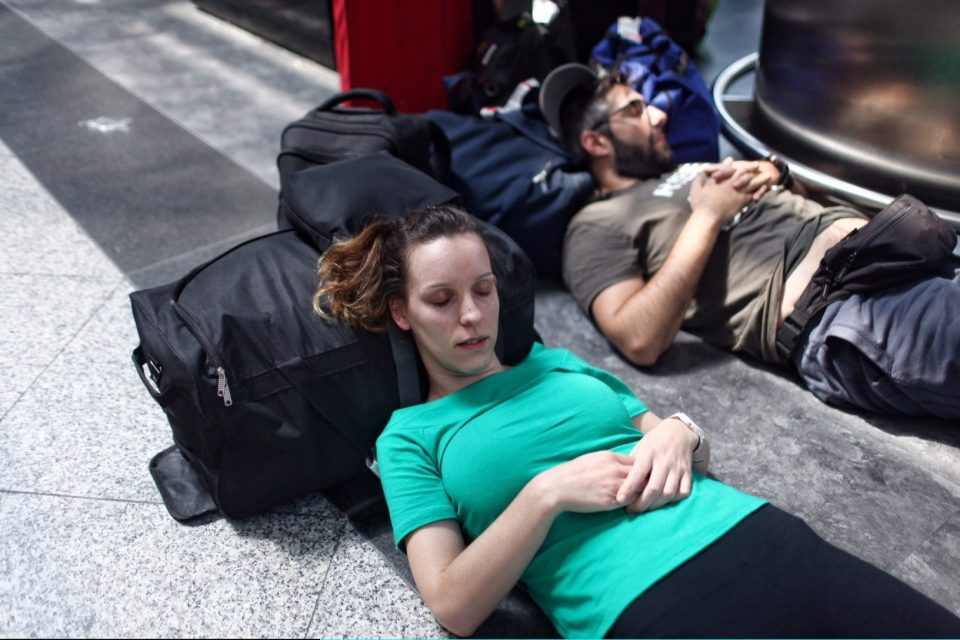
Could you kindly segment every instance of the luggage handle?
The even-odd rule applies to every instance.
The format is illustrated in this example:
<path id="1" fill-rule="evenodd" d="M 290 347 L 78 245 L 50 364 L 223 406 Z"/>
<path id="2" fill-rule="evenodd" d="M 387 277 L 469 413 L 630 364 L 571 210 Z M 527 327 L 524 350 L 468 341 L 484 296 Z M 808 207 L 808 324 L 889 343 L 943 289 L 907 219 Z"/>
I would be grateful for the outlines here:
<path id="1" fill-rule="evenodd" d="M 392 100 L 387 94 L 375 89 L 357 88 L 336 94 L 317 107 L 316 111 L 330 111 L 336 106 L 349 100 L 358 99 L 370 100 L 381 104 L 385 113 L 389 115 L 396 115 L 396 109 Z"/>
<path id="2" fill-rule="evenodd" d="M 148 377 L 145 368 L 148 364 L 143 354 L 142 346 L 137 346 L 132 353 L 132 359 L 143 384 L 154 399 L 159 402 L 161 394 L 157 383 L 152 377 Z"/>

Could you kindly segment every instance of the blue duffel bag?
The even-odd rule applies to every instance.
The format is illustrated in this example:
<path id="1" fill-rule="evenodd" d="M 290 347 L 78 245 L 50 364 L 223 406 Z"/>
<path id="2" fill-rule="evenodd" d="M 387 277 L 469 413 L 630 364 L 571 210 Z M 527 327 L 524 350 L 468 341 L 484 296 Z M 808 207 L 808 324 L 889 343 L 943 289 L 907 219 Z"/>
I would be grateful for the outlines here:
<path id="1" fill-rule="evenodd" d="M 592 50 L 592 62 L 610 71 L 618 70 L 625 75 L 631 87 L 643 95 L 647 102 L 665 112 L 668 117 L 665 134 L 678 162 L 716 162 L 719 158 L 719 146 L 720 120 L 710 92 L 695 65 L 684 50 L 664 33 L 653 19 L 621 17 L 613 24 L 604 37 Z"/>

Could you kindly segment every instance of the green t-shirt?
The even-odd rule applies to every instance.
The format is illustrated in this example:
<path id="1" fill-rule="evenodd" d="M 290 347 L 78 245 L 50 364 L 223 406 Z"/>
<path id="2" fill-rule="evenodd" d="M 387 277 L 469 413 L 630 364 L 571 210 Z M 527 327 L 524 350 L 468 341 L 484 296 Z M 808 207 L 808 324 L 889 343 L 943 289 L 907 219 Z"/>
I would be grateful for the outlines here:
<path id="1" fill-rule="evenodd" d="M 484 378 L 455 393 L 424 404 L 397 410 L 377 442 L 378 462 L 397 544 L 419 527 L 444 519 L 458 519 L 467 541 L 478 537 L 504 510 L 529 480 L 544 470 L 589 452 L 609 450 L 627 454 L 642 436 L 630 420 L 648 409 L 625 384 L 610 374 L 589 365 L 566 350 L 546 348 L 536 343 L 526 359 L 513 368 Z M 602 637 L 630 602 L 659 580 L 723 535 L 765 502 L 695 473 L 692 494 L 683 501 L 643 514 L 627 514 L 623 509 L 591 514 L 564 513 L 556 518 L 544 542 L 521 578 L 530 594 L 564 637 Z"/>

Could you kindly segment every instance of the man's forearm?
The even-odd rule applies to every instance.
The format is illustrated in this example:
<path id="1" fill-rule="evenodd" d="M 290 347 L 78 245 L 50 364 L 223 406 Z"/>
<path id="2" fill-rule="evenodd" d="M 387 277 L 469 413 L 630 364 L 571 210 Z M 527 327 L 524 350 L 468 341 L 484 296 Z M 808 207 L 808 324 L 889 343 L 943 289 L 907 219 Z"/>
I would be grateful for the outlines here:
<path id="1" fill-rule="evenodd" d="M 652 364 L 673 343 L 682 324 L 687 307 L 693 298 L 707 262 L 714 247 L 721 228 L 721 220 L 705 210 L 697 209 L 692 214 L 681 232 L 663 265 L 653 277 L 628 297 L 614 313 L 609 327 L 601 327 L 608 336 L 631 360 L 642 365 Z"/>

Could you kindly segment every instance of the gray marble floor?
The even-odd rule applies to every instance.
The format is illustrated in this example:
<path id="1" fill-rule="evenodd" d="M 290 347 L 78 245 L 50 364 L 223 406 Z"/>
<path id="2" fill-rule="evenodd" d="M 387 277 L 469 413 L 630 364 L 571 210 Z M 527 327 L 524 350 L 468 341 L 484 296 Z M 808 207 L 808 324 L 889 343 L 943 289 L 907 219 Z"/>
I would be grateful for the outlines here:
<path id="1" fill-rule="evenodd" d="M 244 521 L 215 520 L 200 526 L 181 526 L 168 517 L 146 467 L 149 458 L 171 443 L 167 421 L 140 384 L 128 357 L 137 340 L 126 294 L 138 288 L 170 279 L 236 242 L 271 228 L 277 179 L 274 164 L 281 127 L 338 89 L 336 74 L 195 9 L 186 0 L 0 0 L 0 509 L 0 636 L 419 637 L 444 635 L 396 567 L 397 559 L 324 496 L 309 497 Z M 544 282 L 537 297 L 537 326 L 547 343 L 566 347 L 622 377 L 658 412 L 686 411 L 711 432 L 716 476 L 804 517 L 826 539 L 890 571 L 960 615 L 960 425 L 935 421 L 875 417 L 839 411 L 817 401 L 788 377 L 719 352 L 685 335 L 658 366 L 640 371 L 617 357 L 563 290 Z M 115 189 L 117 158 L 133 159 L 136 140 L 98 144 L 95 157 L 76 157 L 43 138 L 54 124 L 85 149 L 78 123 L 101 116 L 129 123 L 135 136 L 162 148 L 178 139 L 178 162 L 195 162 L 197 176 L 172 183 L 144 174 L 145 188 Z M 727 62 L 755 48 L 760 2 L 724 0 L 705 44 L 704 75 L 711 78 Z M 223 181 L 249 191 L 248 210 L 222 210 L 192 190 Z M 69 99 L 68 88 L 97 108 L 77 116 L 77 104 L 32 104 L 49 90 Z M 49 58 L 74 70 L 51 87 L 43 63 Z M 184 228 L 169 213 L 192 207 L 202 224 Z M 157 183 L 179 199 L 175 208 L 163 194 L 140 201 Z M 63 170 L 70 163 L 100 164 L 84 173 Z M 96 225 L 99 207 L 109 210 L 110 225 Z"/>

